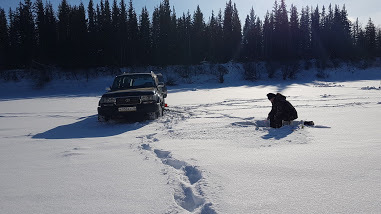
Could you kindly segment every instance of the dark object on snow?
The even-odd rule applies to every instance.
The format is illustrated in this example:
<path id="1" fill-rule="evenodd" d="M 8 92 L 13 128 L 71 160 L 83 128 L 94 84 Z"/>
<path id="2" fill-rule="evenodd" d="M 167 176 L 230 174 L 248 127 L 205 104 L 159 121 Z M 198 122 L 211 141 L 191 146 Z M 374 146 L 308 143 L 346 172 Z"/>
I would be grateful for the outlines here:
<path id="1" fill-rule="evenodd" d="M 283 125 L 283 121 L 291 121 L 297 119 L 298 117 L 296 109 L 293 107 L 291 103 L 286 100 L 286 97 L 279 93 L 275 94 L 269 93 L 267 95 L 269 99 L 272 103 L 272 109 L 269 113 L 268 118 L 270 121 L 270 127 L 275 128 L 279 128 Z"/>
<path id="2" fill-rule="evenodd" d="M 314 126 L 314 122 L 312 121 L 304 121 L 304 125 L 309 126 Z"/>

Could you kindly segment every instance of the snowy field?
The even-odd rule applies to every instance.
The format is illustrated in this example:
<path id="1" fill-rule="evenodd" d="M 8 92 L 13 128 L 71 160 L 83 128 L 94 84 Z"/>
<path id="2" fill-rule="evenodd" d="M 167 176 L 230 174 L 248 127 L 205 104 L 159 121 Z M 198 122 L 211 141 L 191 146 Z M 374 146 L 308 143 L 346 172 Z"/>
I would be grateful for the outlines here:
<path id="1" fill-rule="evenodd" d="M 243 213 L 381 213 L 381 111 L 380 68 L 349 73 L 344 71 L 332 72 L 328 79 L 318 80 L 307 75 L 296 80 L 263 80 L 255 82 L 242 81 L 239 73 L 229 72 L 223 85 L 212 81 L 206 81 L 201 84 L 182 84 L 169 88 L 167 103 L 169 107 L 164 116 L 156 121 L 135 122 L 115 121 L 104 123 L 97 122 L 96 111 L 98 101 L 105 87 L 111 84 L 112 78 L 98 78 L 84 84 L 77 81 L 55 81 L 42 90 L 33 90 L 24 82 L 0 84 L 0 214 L 23 213 L 79 213 Z M 314 120 L 316 127 L 306 127 L 296 124 L 276 129 L 265 127 L 265 119 L 272 106 L 265 96 L 270 92 L 284 94 L 297 110 L 300 120 Z"/>

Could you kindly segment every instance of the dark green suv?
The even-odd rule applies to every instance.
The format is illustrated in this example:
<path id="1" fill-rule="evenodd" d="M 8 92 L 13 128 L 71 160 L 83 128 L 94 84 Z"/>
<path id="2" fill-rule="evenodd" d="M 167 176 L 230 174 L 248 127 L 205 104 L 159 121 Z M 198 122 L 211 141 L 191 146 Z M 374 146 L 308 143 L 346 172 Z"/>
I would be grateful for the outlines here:
<path id="1" fill-rule="evenodd" d="M 149 73 L 127 73 L 117 76 L 114 81 L 108 92 L 101 96 L 98 106 L 98 121 L 107 121 L 114 118 L 135 118 L 139 119 L 143 117 L 152 120 L 157 118 L 163 115 L 167 93 L 164 82 L 159 82 L 158 76 L 153 72 Z"/>

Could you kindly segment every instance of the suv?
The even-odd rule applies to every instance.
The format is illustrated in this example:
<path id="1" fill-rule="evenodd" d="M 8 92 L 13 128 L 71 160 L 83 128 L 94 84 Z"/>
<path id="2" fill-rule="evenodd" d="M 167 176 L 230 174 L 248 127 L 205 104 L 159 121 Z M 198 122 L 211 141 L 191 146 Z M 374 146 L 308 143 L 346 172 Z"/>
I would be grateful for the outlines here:
<path id="1" fill-rule="evenodd" d="M 115 77 L 113 84 L 110 88 L 107 93 L 103 94 L 98 105 L 98 121 L 107 121 L 113 118 L 125 118 L 137 116 L 140 117 L 147 117 L 152 120 L 157 118 L 163 115 L 165 100 L 167 93 L 164 82 L 159 82 L 158 76 L 153 72 L 149 73 L 126 73 Z"/>

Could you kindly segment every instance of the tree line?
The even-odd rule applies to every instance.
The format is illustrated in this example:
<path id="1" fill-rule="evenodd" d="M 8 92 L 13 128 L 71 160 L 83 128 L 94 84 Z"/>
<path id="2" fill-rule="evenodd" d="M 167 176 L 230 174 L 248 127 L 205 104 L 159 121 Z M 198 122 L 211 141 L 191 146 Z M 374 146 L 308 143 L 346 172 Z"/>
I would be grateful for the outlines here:
<path id="1" fill-rule="evenodd" d="M 163 0 L 151 14 L 144 6 L 138 16 L 131 0 L 127 3 L 123 0 L 102 0 L 95 6 L 93 0 L 89 0 L 88 5 L 71 5 L 65 0 L 60 1 L 57 13 L 50 2 L 23 0 L 15 10 L 9 9 L 8 14 L 0 7 L 0 68 L 25 68 L 36 62 L 47 65 L 55 65 L 68 68 L 83 68 L 103 66 L 114 66 L 118 67 L 154 65 L 164 66 L 177 64 L 188 65 L 207 61 L 213 63 L 224 63 L 232 60 L 244 62 L 265 61 L 287 62 L 291 61 L 316 59 L 322 62 L 335 59 L 344 60 L 355 60 L 370 59 L 381 56 L 381 29 L 377 29 L 370 18 L 364 29 L 357 21 L 353 23 L 349 20 L 345 5 L 341 9 L 338 5 L 325 7 L 304 7 L 300 11 L 293 5 L 288 9 L 284 0 L 275 1 L 272 11 L 268 11 L 263 20 L 256 15 L 253 7 L 242 25 L 236 5 L 230 0 L 226 4 L 224 11 L 213 12 L 207 21 L 199 5 L 193 13 L 188 12 L 177 15 L 175 9 L 171 8 L 169 0 Z"/>

